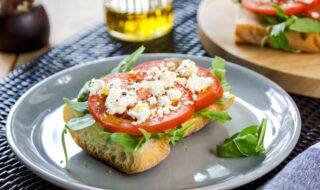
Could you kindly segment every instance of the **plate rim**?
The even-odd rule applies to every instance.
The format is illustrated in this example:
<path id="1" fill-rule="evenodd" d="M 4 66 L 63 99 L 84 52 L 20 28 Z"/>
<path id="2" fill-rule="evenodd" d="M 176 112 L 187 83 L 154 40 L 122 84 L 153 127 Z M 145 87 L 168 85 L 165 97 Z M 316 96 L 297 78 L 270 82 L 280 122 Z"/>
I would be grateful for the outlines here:
<path id="1" fill-rule="evenodd" d="M 12 127 L 13 117 L 19 104 L 35 89 L 39 86 L 57 76 L 80 68 L 89 66 L 92 64 L 97 64 L 101 62 L 106 62 L 115 60 L 119 59 L 120 60 L 129 55 L 123 55 L 119 56 L 115 56 L 84 62 L 79 64 L 60 71 L 50 76 L 39 82 L 26 91 L 15 103 L 11 108 L 10 112 L 7 118 L 5 127 L 6 133 L 6 137 L 11 148 L 19 160 L 28 168 L 37 175 L 46 180 L 56 185 L 64 188 L 73 189 L 75 188 L 80 189 L 101 189 L 96 187 L 95 187 L 84 184 L 72 182 L 71 183 L 64 179 L 44 170 L 36 165 L 21 152 L 18 147 L 15 143 L 13 138 Z M 277 84 L 266 77 L 252 70 L 232 62 L 226 61 L 228 65 L 244 71 L 249 73 L 255 77 L 259 78 L 268 85 L 274 87 L 278 90 L 284 95 L 288 98 L 293 107 L 297 117 L 296 129 L 293 134 L 291 140 L 288 144 L 287 152 L 283 152 L 277 156 L 272 166 L 263 166 L 254 170 L 254 172 L 247 174 L 245 178 L 240 181 L 236 180 L 229 182 L 226 184 L 213 184 L 205 186 L 194 188 L 192 189 L 204 190 L 208 190 L 213 188 L 218 189 L 228 189 L 238 187 L 253 181 L 259 178 L 268 173 L 276 167 L 283 161 L 285 160 L 292 151 L 296 145 L 300 136 L 301 130 L 301 118 L 299 110 L 297 106 L 291 96 L 281 87 Z M 203 60 L 204 61 L 209 61 L 213 58 L 206 56 L 201 56 L 184 54 L 176 53 L 145 53 L 140 56 L 145 58 L 166 57 L 184 57 L 192 59 L 194 58 Z"/>

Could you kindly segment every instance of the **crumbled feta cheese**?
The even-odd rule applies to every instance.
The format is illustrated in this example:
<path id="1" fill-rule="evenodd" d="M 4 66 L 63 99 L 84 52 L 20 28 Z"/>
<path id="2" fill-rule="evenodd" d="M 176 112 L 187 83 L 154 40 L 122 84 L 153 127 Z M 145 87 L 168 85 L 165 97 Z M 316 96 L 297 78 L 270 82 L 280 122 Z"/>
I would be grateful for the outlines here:
<path id="1" fill-rule="evenodd" d="M 187 79 L 185 78 L 181 78 L 177 77 L 176 80 L 177 82 L 184 86 L 186 85 L 187 81 Z"/>
<path id="2" fill-rule="evenodd" d="M 156 104 L 157 104 L 157 100 L 156 97 L 153 96 L 149 98 L 148 101 L 149 101 L 151 105 Z"/>
<path id="3" fill-rule="evenodd" d="M 179 100 L 182 96 L 182 94 L 180 90 L 174 89 L 169 89 L 167 92 L 167 96 L 168 96 L 170 100 Z"/>
<path id="4" fill-rule="evenodd" d="M 109 92 L 109 94 L 105 102 L 105 105 L 107 109 L 107 112 L 111 114 L 117 114 L 115 113 L 121 114 L 125 112 L 128 106 L 133 105 L 137 102 L 137 96 L 135 92 L 134 91 L 130 91 L 123 89 L 115 88 L 111 88 Z"/>
<path id="5" fill-rule="evenodd" d="M 171 105 L 171 102 L 168 96 L 160 96 L 158 100 L 158 105 L 161 106 L 166 106 Z"/>
<path id="6" fill-rule="evenodd" d="M 193 74 L 193 73 L 197 73 L 198 71 L 198 69 L 194 62 L 188 59 L 184 60 L 183 60 L 180 65 L 176 70 L 177 73 L 179 73 L 179 75 L 187 77 Z"/>
<path id="7" fill-rule="evenodd" d="M 165 89 L 164 84 L 162 81 L 143 81 L 139 84 L 139 88 L 144 88 L 150 90 L 150 92 L 154 95 L 161 95 L 165 93 Z"/>
<path id="8" fill-rule="evenodd" d="M 174 83 L 176 79 L 176 73 L 166 70 L 163 73 L 162 71 L 160 75 L 160 79 L 163 83 L 164 81 L 164 86 L 166 87 L 170 87 L 174 86 Z"/>
<path id="9" fill-rule="evenodd" d="M 190 89 L 193 93 L 202 91 L 203 90 L 209 87 L 213 82 L 212 78 L 208 77 L 200 77 L 194 74 L 188 79 L 186 87 Z"/>
<path id="10" fill-rule="evenodd" d="M 164 114 L 169 114 L 170 112 L 170 111 L 169 107 L 163 107 L 163 110 Z"/>
<path id="11" fill-rule="evenodd" d="M 163 108 L 161 107 L 160 106 L 157 110 L 157 116 L 159 117 L 163 117 L 164 112 L 163 114 Z"/>
<path id="12" fill-rule="evenodd" d="M 157 67 L 152 67 L 147 71 L 147 75 L 146 80 L 154 79 L 158 79 L 161 72 L 159 68 Z"/>
<path id="13" fill-rule="evenodd" d="M 122 83 L 121 79 L 117 78 L 115 78 L 111 80 L 106 84 L 106 88 L 110 90 L 112 88 L 121 88 Z"/>
<path id="14" fill-rule="evenodd" d="M 105 82 L 103 80 L 99 79 L 95 79 L 93 78 L 89 83 L 89 88 L 90 94 L 99 94 L 101 89 L 103 89 L 105 85 Z"/>
<path id="15" fill-rule="evenodd" d="M 132 123 L 135 125 L 140 124 L 146 121 L 149 117 L 151 113 L 151 112 L 147 103 L 138 103 L 135 107 L 128 112 L 128 115 L 137 120 L 138 121 Z"/>

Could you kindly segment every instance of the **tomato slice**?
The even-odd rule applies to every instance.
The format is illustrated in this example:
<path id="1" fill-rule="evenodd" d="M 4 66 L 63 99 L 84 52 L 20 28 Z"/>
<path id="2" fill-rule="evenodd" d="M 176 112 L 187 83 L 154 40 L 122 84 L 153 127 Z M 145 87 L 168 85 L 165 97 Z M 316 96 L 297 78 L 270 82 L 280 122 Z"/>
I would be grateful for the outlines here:
<path id="1" fill-rule="evenodd" d="M 209 77 L 213 79 L 213 83 L 209 88 L 204 91 L 200 93 L 196 94 L 197 96 L 196 100 L 194 102 L 195 106 L 195 110 L 198 111 L 205 108 L 209 106 L 218 100 L 223 96 L 223 89 L 221 85 L 219 80 L 215 77 L 214 77 L 212 73 L 206 69 L 202 67 L 198 66 L 199 72 L 199 76 L 204 77 Z"/>
<path id="2" fill-rule="evenodd" d="M 320 21 L 320 4 L 318 4 L 318 5 L 307 10 L 304 14 L 306 17 L 309 17 L 317 20 Z M 319 1 L 320 3 L 320 0 Z"/>
<path id="3" fill-rule="evenodd" d="M 178 83 L 175 83 L 175 88 L 180 90 L 184 96 L 181 101 L 181 105 L 176 111 L 172 111 L 168 114 L 161 117 L 150 118 L 141 124 L 135 125 L 131 123 L 136 120 L 131 119 L 131 117 L 123 115 L 114 115 L 108 114 L 105 105 L 106 97 L 108 96 L 102 95 L 93 95 L 89 96 L 88 101 L 88 108 L 90 113 L 94 118 L 97 122 L 107 129 L 112 132 L 126 133 L 132 135 L 142 135 L 138 128 L 146 129 L 145 130 L 152 133 L 161 132 L 178 126 L 192 117 L 194 112 L 194 106 L 185 102 L 192 101 L 192 96 L 188 89 L 187 89 Z M 117 75 L 113 75 L 109 78 L 108 76 L 103 80 L 108 81 L 115 77 L 126 78 L 126 77 L 130 78 L 129 73 Z M 137 93 L 138 99 L 142 99 L 145 95 L 141 95 L 141 93 Z"/>
<path id="4" fill-rule="evenodd" d="M 219 80 L 209 71 L 206 69 L 202 67 L 198 66 L 198 75 L 202 77 L 209 77 L 213 79 L 213 84 L 207 89 L 200 93 L 196 93 L 197 97 L 194 101 L 195 106 L 195 110 L 198 111 L 205 108 L 209 106 L 215 102 L 222 97 L 223 93 L 223 89 L 221 85 Z M 150 69 L 151 67 L 158 66 L 173 67 L 177 68 L 181 63 L 181 61 L 173 60 L 175 61 L 169 60 L 156 60 L 152 61 L 149 61 L 137 66 L 132 70 L 139 70 L 141 71 Z"/>
<path id="5" fill-rule="evenodd" d="M 320 3 L 320 0 L 313 0 L 309 2 L 311 3 L 306 3 L 299 1 L 289 1 L 291 2 L 285 1 L 279 1 L 279 3 L 274 3 L 270 1 L 270 3 L 262 2 L 260 2 L 256 0 L 242 0 L 242 5 L 248 10 L 257 13 L 267 15 L 276 15 L 278 14 L 276 10 L 273 6 L 276 5 L 282 8 L 285 14 L 288 15 L 295 15 L 303 13 L 303 12 L 316 6 Z"/>

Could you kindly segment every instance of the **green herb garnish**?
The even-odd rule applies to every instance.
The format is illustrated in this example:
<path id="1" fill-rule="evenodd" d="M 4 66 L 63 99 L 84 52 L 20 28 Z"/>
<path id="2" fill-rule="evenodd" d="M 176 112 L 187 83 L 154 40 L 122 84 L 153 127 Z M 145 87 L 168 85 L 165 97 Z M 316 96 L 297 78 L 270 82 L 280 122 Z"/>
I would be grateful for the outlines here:
<path id="1" fill-rule="evenodd" d="M 88 112 L 88 107 L 87 102 L 76 102 L 71 100 L 67 98 L 63 98 L 63 100 L 65 103 L 66 104 L 72 109 L 79 112 L 83 113 Z"/>
<path id="2" fill-rule="evenodd" d="M 271 25 L 269 29 L 269 34 L 262 39 L 261 44 L 262 48 L 268 41 L 273 48 L 281 49 L 289 52 L 300 53 L 296 50 L 290 46 L 289 41 L 285 35 L 285 31 L 288 30 L 303 33 L 320 32 L 320 22 L 314 19 L 296 16 L 287 16 L 281 8 L 281 7 L 274 5 L 276 6 L 272 6 L 277 10 L 278 16 L 271 16 L 261 15 L 261 23 Z"/>
<path id="3" fill-rule="evenodd" d="M 143 52 L 144 52 L 145 48 L 144 46 L 141 46 L 134 52 L 130 55 L 128 56 L 119 63 L 119 65 L 112 70 L 111 74 L 120 73 L 126 72 L 131 70 L 132 68 L 132 66 L 137 60 Z"/>
<path id="4" fill-rule="evenodd" d="M 89 114 L 86 114 L 80 117 L 73 118 L 66 123 L 66 126 L 71 130 L 75 130 L 73 131 L 80 130 L 91 126 L 96 123 L 95 122 L 94 118 Z"/>
<path id="5" fill-rule="evenodd" d="M 204 109 L 196 113 L 197 116 L 203 116 L 208 118 L 212 120 L 216 120 L 222 122 L 223 124 L 223 122 L 231 120 L 232 118 L 228 113 L 223 111 L 219 112 L 210 111 L 209 109 Z"/>
<path id="6" fill-rule="evenodd" d="M 68 169 L 68 157 L 66 145 L 65 140 L 65 134 L 67 134 L 67 130 L 68 128 L 69 127 L 65 126 L 62 132 L 61 136 L 61 140 L 64 153 L 65 159 L 65 168 Z"/>
<path id="7" fill-rule="evenodd" d="M 263 119 L 260 125 L 254 125 L 250 126 L 235 134 L 231 137 L 225 140 L 223 144 L 217 146 L 217 155 L 221 157 L 238 157 L 249 156 L 254 155 L 259 153 L 263 153 L 267 152 L 263 144 L 265 133 L 266 131 L 267 119 Z"/>

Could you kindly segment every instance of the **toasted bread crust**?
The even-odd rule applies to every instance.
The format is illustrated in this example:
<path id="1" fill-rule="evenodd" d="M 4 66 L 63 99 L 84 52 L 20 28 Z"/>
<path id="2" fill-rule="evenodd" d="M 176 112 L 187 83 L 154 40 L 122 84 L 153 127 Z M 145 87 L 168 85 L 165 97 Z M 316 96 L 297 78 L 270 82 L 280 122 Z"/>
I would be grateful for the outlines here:
<path id="1" fill-rule="evenodd" d="M 262 38 L 268 34 L 267 30 L 267 26 L 260 24 L 259 19 L 255 14 L 248 11 L 242 8 L 239 9 L 239 10 L 235 28 L 235 42 L 238 44 L 250 44 L 260 46 Z M 302 33 L 291 31 L 286 31 L 285 34 L 292 48 L 308 53 L 320 53 L 320 33 Z M 269 42 L 266 43 L 270 46 Z"/>
<path id="2" fill-rule="evenodd" d="M 162 160 L 166 158 L 170 152 L 169 138 L 165 137 L 160 139 L 151 139 L 142 147 L 137 151 L 129 152 L 125 151 L 122 146 L 116 143 L 111 143 L 109 144 L 105 143 L 106 138 L 98 134 L 98 132 L 103 130 L 104 128 L 98 125 L 94 125 L 87 128 L 80 130 L 75 131 L 69 130 L 69 132 L 76 143 L 84 150 L 89 154 L 103 161 L 125 173 L 130 174 L 142 172 L 147 170 L 159 164 Z M 196 116 L 192 118 L 195 122 L 187 131 L 185 136 L 189 135 L 201 129 L 210 121 L 208 118 L 200 116 Z M 66 105 L 64 105 L 63 116 L 65 122 L 66 122 L 73 118 L 81 115 L 81 114 L 71 109 Z M 207 108 L 213 111 L 221 111 L 225 110 L 233 104 L 234 99 L 233 97 L 230 101 L 225 104 L 213 104 Z"/>

